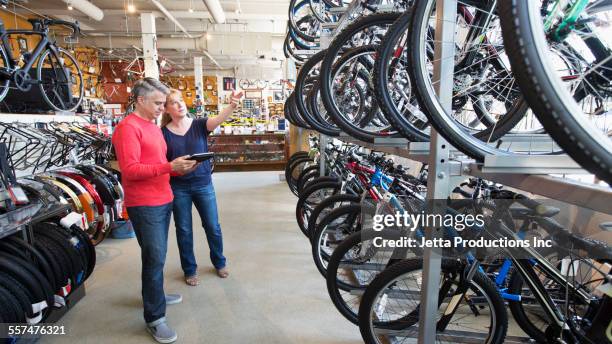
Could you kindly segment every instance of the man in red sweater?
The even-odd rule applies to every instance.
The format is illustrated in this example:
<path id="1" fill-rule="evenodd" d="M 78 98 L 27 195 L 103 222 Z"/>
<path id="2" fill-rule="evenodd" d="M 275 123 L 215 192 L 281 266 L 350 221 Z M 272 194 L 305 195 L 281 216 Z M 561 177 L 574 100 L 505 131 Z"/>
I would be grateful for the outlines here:
<path id="1" fill-rule="evenodd" d="M 180 157 L 171 162 L 167 162 L 166 153 L 167 148 L 161 131 L 155 121 L 162 114 L 169 89 L 155 78 L 144 78 L 134 85 L 132 93 L 136 103 L 136 110 L 119 123 L 112 138 L 119 164 L 125 196 L 125 205 L 141 249 L 142 271 L 142 292 L 145 320 L 147 324 L 147 329 L 159 343 L 171 343 L 177 339 L 177 333 L 166 324 L 165 313 L 166 304 L 180 303 L 182 299 L 181 295 L 165 294 L 163 287 L 163 269 L 166 256 L 169 226 L 173 197 L 169 182 L 171 174 L 186 174 L 194 168 L 197 162 Z"/>

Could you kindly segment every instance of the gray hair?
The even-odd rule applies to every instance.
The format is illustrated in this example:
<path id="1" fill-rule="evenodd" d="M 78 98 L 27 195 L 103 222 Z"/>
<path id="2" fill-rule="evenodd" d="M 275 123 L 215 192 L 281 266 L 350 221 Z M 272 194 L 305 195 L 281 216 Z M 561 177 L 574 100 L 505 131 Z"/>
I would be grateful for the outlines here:
<path id="1" fill-rule="evenodd" d="M 137 81 L 134 85 L 132 91 L 132 95 L 135 100 L 140 96 L 147 97 L 156 90 L 166 95 L 170 94 L 170 89 L 164 84 L 157 79 L 150 77 L 146 77 Z"/>

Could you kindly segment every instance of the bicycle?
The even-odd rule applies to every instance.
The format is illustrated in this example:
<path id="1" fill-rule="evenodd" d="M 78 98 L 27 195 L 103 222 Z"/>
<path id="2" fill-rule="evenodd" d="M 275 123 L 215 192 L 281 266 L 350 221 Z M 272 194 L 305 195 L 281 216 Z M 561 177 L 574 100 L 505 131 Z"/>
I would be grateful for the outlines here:
<path id="1" fill-rule="evenodd" d="M 48 37 L 49 26 L 54 25 L 66 26 L 72 30 L 72 35 L 76 37 L 80 32 L 78 22 L 70 22 L 61 20 L 39 19 L 28 19 L 32 26 L 32 30 L 8 30 L 4 29 L 4 23 L 0 22 L 0 100 L 4 99 L 9 92 L 11 81 L 21 92 L 28 92 L 33 85 L 38 85 L 44 100 L 52 109 L 59 111 L 74 111 L 81 103 L 84 92 L 83 76 L 77 61 L 67 50 L 57 46 L 55 42 Z M 13 55 L 9 37 L 16 34 L 37 35 L 42 38 L 33 50 L 22 54 L 23 66 Z M 31 73 L 35 63 L 37 63 L 35 79 Z"/>

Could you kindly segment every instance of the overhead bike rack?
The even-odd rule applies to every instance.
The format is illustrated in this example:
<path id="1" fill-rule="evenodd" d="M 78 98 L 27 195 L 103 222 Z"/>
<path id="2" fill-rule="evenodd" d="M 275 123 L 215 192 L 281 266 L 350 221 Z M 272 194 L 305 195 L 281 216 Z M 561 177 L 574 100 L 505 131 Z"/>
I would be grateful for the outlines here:
<path id="1" fill-rule="evenodd" d="M 576 175 L 588 173 L 566 154 L 548 155 L 511 155 L 505 156 L 487 155 L 482 163 L 467 157 L 453 147 L 432 129 L 430 142 L 410 142 L 403 138 L 376 138 L 373 143 L 361 141 L 343 133 L 334 139 L 360 146 L 370 150 L 382 152 L 422 163 L 428 164 L 429 171 L 427 199 L 444 200 L 450 195 L 453 187 L 466 178 L 473 177 L 481 178 L 513 188 L 603 213 L 612 214 L 612 188 L 583 182 L 563 177 L 567 174 Z M 450 112 L 453 86 L 453 78 L 443 77 L 454 73 L 455 35 L 457 0 L 439 0 L 436 9 L 436 22 L 433 79 L 442 107 Z M 423 273 L 418 343 L 423 344 L 435 343 L 436 335 L 436 318 L 438 311 L 439 276 L 441 269 L 441 256 L 430 248 L 424 248 Z M 514 151 L 545 152 L 558 145 L 546 135 L 538 134 L 527 135 L 509 134 L 503 137 L 500 144 L 511 144 Z M 327 48 L 332 38 L 350 22 L 350 16 L 357 7 L 358 1 L 354 1 L 347 7 L 333 8 L 332 13 L 345 13 L 339 22 L 323 24 L 320 42 L 321 49 Z M 505 343 L 525 343 L 528 338 L 507 335 Z M 329 139 L 326 135 L 320 134 L 320 151 L 323 155 Z M 437 231 L 428 228 L 427 234 L 428 238 Z M 308 51 L 304 49 L 303 54 L 313 54 L 321 50 Z M 325 175 L 325 168 L 321 162 L 321 175 Z"/>

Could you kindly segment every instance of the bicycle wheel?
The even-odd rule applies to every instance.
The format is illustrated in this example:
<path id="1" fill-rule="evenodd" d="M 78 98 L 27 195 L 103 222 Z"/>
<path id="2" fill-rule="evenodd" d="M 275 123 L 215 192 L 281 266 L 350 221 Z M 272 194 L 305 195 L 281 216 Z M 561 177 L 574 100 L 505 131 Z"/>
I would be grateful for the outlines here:
<path id="1" fill-rule="evenodd" d="M 301 172 L 299 177 L 298 178 L 297 187 L 298 197 L 301 197 L 302 194 L 305 186 L 307 183 L 319 177 L 321 177 L 320 174 L 320 169 L 318 163 L 317 165 L 313 165 L 306 168 Z"/>
<path id="2" fill-rule="evenodd" d="M 332 301 L 340 313 L 351 322 L 358 325 L 358 314 L 361 298 L 367 286 L 372 282 L 374 278 L 386 268 L 406 257 L 408 251 L 405 247 L 396 249 L 377 247 L 374 243 L 375 238 L 381 238 L 387 240 L 397 240 L 403 236 L 401 232 L 396 230 L 385 230 L 381 231 L 365 230 L 349 236 L 335 249 L 327 264 L 327 289 Z"/>
<path id="3" fill-rule="evenodd" d="M 430 123 L 442 136 L 463 153 L 479 161 L 483 160 L 486 155 L 545 154 L 560 153 L 560 148 L 545 135 L 534 136 L 539 130 L 540 126 L 534 115 L 530 112 L 512 75 L 505 55 L 499 22 L 495 6 L 496 2 L 480 2 L 460 1 L 457 8 L 455 40 L 456 49 L 453 77 L 452 111 L 445 111 L 436 92 L 433 77 L 436 14 L 436 0 L 424 0 L 414 4 L 408 32 L 408 67 L 413 90 L 423 113 L 427 115 Z M 497 140 L 516 125 L 520 125 L 520 132 L 526 135 Z"/>
<path id="4" fill-rule="evenodd" d="M 537 301 L 530 287 L 526 285 L 521 274 L 515 269 L 508 283 L 508 293 L 522 296 L 520 301 L 509 301 L 508 306 L 514 318 L 523 331 L 538 342 L 547 342 L 546 330 L 550 325 L 550 321 Z M 567 257 L 563 259 L 555 252 L 542 255 L 560 269 L 572 285 L 591 296 L 597 286 L 606 281 L 606 273 L 597 268 L 592 262 L 584 259 L 580 260 L 573 260 Z M 567 290 L 566 285 L 557 283 L 546 274 L 539 264 L 533 266 L 536 273 L 546 290 L 560 310 L 562 309 L 568 320 L 585 318 L 585 315 L 589 309 L 589 304 L 577 296 L 573 297 Z"/>
<path id="5" fill-rule="evenodd" d="M 57 55 L 50 49 L 46 49 L 40 57 L 38 62 L 37 71 L 37 77 L 40 82 L 39 87 L 44 100 L 55 110 L 60 111 L 74 111 L 80 104 L 82 100 L 84 92 L 84 86 L 82 73 L 76 60 L 69 52 L 62 48 L 57 48 Z"/>
<path id="6" fill-rule="evenodd" d="M 612 10 L 607 2 L 595 1 L 580 2 L 586 7 L 575 11 L 571 1 L 564 7 L 556 2 L 524 1 L 500 1 L 500 15 L 504 38 L 511 64 L 524 95 L 545 129 L 566 152 L 583 167 L 607 183 L 612 184 L 612 133 L 611 129 L 612 79 L 612 36 L 609 32 L 609 23 L 612 17 Z M 570 70 L 553 58 L 560 51 L 578 67 Z"/>
<path id="7" fill-rule="evenodd" d="M 410 90 L 411 84 L 407 66 L 407 53 L 406 36 L 412 13 L 406 12 L 391 26 L 382 40 L 377 52 L 378 56 L 374 67 L 373 80 L 374 89 L 380 108 L 387 119 L 403 136 L 412 141 L 429 141 L 428 120 L 418 107 L 416 100 Z"/>
<path id="8" fill-rule="evenodd" d="M 395 130 L 385 118 L 379 108 L 375 93 L 370 85 L 371 73 L 374 63 L 377 46 L 372 44 L 349 49 L 338 59 L 333 67 L 332 78 L 334 93 L 333 101 L 340 110 L 339 114 L 329 113 L 332 120 L 349 135 L 364 140 L 370 140 L 377 136 L 390 136 L 395 134 Z"/>
<path id="9" fill-rule="evenodd" d="M 396 263 L 378 275 L 365 290 L 359 309 L 359 325 L 363 340 L 366 344 L 381 343 L 398 343 L 412 341 L 419 336 L 419 315 L 421 295 L 422 267 L 422 259 L 410 259 Z M 507 329 L 508 323 L 504 302 L 491 279 L 481 272 L 476 272 L 472 279 L 464 296 L 455 295 L 461 282 L 460 277 L 464 271 L 464 266 L 455 261 L 443 260 L 441 270 L 441 288 L 438 301 L 440 314 L 435 317 L 439 320 L 453 300 L 460 302 L 451 320 L 445 328 L 436 330 L 436 343 L 480 343 L 499 344 L 503 343 Z"/>
<path id="10" fill-rule="evenodd" d="M 337 193 L 341 186 L 341 183 L 337 181 L 327 181 L 317 182 L 316 179 L 304 189 L 300 196 L 296 205 L 296 219 L 301 232 L 307 237 L 309 237 L 307 230 L 307 226 L 311 215 L 314 208 L 320 204 L 324 200 Z"/>
<path id="11" fill-rule="evenodd" d="M 309 2 L 309 0 L 302 0 L 298 2 L 298 0 L 292 0 L 289 4 L 289 25 L 299 37 L 309 42 L 314 42 L 320 35 L 320 26 L 321 22 L 312 14 Z"/>
<path id="12" fill-rule="evenodd" d="M 368 45 L 374 45 L 379 43 L 380 39 L 387 29 L 400 15 L 399 13 L 378 13 L 363 17 L 352 23 L 339 33 L 327 49 L 327 53 L 321 64 L 319 85 L 322 101 L 329 116 L 332 117 L 338 126 L 343 125 L 343 129 L 351 130 L 350 134 L 361 140 L 372 142 L 376 136 L 387 136 L 396 135 L 395 131 L 384 130 L 386 128 L 377 128 L 381 131 L 369 131 L 351 123 L 349 119 L 343 116 L 343 111 L 336 102 L 336 93 L 341 86 L 347 93 L 347 97 L 355 93 L 349 88 L 337 83 L 333 83 L 334 77 L 333 73 L 346 70 L 341 68 L 335 69 L 337 59 L 348 49 Z M 373 93 L 371 93 L 371 103 L 369 106 L 372 112 L 367 116 L 380 112 Z M 365 61 L 363 57 L 356 59 L 350 59 L 353 63 Z M 369 73 L 366 74 L 367 86 L 369 83 Z"/>
<path id="13" fill-rule="evenodd" d="M 359 204 L 361 198 L 357 195 L 347 194 L 338 194 L 327 198 L 320 203 L 313 209 L 308 221 L 308 225 L 307 229 L 308 237 L 311 238 L 321 220 L 326 216 L 333 210 L 342 206 L 354 204 Z"/>
<path id="14" fill-rule="evenodd" d="M 329 213 L 326 217 L 322 219 L 315 232 L 311 237 L 312 253 L 313 259 L 317 268 L 324 278 L 327 276 L 327 265 L 330 257 L 337 246 L 347 237 L 352 234 L 361 230 L 361 205 L 348 205 L 336 209 Z"/>
<path id="15" fill-rule="evenodd" d="M 299 177 L 304 169 L 312 164 L 313 160 L 307 156 L 300 158 L 296 159 L 290 166 L 289 171 L 289 177 L 287 180 L 289 184 L 291 191 L 298 197 L 298 191 L 297 186 Z"/>
<path id="16" fill-rule="evenodd" d="M 294 92 L 295 95 L 294 100 L 296 106 L 303 118 L 316 130 L 324 134 L 336 136 L 339 134 L 339 130 L 331 127 L 325 122 L 322 122 L 312 114 L 311 107 L 307 106 L 306 101 L 312 88 L 316 87 L 313 78 L 318 75 L 318 65 L 325 55 L 326 51 L 322 50 L 308 59 L 308 60 L 301 68 L 296 80 Z M 309 81 L 311 85 L 307 85 Z"/>
<path id="17" fill-rule="evenodd" d="M 10 65 L 4 47 L 0 45 L 0 102 L 4 99 L 9 91 L 9 88 L 11 77 L 9 70 Z"/>
<path id="18" fill-rule="evenodd" d="M 336 137 L 340 135 L 340 131 L 333 121 L 331 117 L 328 116 L 320 97 L 320 89 L 317 80 L 314 84 L 306 100 L 306 104 L 307 108 L 312 115 L 319 123 L 323 124 L 321 128 L 317 128 L 320 132 L 326 135 Z"/>

